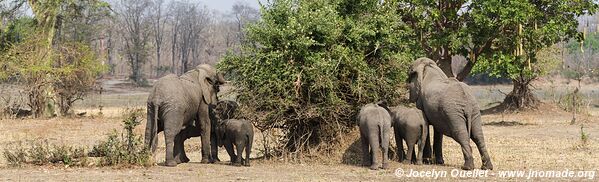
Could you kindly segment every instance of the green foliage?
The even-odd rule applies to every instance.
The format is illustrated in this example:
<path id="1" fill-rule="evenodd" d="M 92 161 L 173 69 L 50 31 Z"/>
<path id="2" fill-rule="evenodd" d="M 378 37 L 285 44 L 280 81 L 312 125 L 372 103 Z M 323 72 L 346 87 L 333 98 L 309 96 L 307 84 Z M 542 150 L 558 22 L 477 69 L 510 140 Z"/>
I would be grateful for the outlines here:
<path id="1" fill-rule="evenodd" d="M 93 50 L 89 47 L 93 33 L 99 31 L 99 21 L 103 18 L 108 16 L 109 8 L 108 3 L 98 0 L 41 0 L 37 1 L 27 1 L 36 18 L 20 18 L 13 21 L 9 27 L 0 34 L 0 39 L 5 40 L 0 45 L 0 72 L 0 80 L 11 79 L 25 85 L 29 103 L 34 117 L 49 116 L 55 115 L 54 107 L 56 103 L 62 115 L 68 114 L 72 105 L 76 100 L 80 100 L 95 84 L 95 78 L 107 69 L 101 65 Z"/>
<path id="2" fill-rule="evenodd" d="M 414 35 L 400 20 L 396 12 L 397 3 L 386 3 L 380 6 L 376 0 L 362 1 L 331 0 L 319 1 L 303 1 L 281 0 L 272 2 L 267 6 L 262 7 L 262 20 L 250 26 L 247 30 L 247 38 L 252 44 L 244 45 L 244 54 L 238 55 L 228 54 L 218 65 L 219 69 L 226 72 L 235 86 L 244 117 L 256 119 L 258 127 L 262 129 L 282 128 L 287 131 L 285 148 L 289 151 L 302 151 L 308 146 L 328 144 L 333 141 L 350 126 L 355 125 L 355 115 L 363 104 L 386 98 L 395 101 L 400 97 L 400 87 L 406 78 L 405 71 L 415 54 L 411 49 L 413 45 L 409 38 Z"/>
<path id="3" fill-rule="evenodd" d="M 580 129 L 580 135 L 581 143 L 584 147 L 585 146 L 588 144 L 589 137 L 589 134 L 584 131 L 584 126 L 582 123 Z"/>
<path id="4" fill-rule="evenodd" d="M 547 74 L 558 67 L 561 62 L 561 54 L 560 49 L 556 46 L 551 46 L 539 50 L 536 52 L 534 57 L 518 56 L 507 54 L 496 54 L 489 58 L 480 58 L 474 71 L 478 73 L 488 73 L 489 76 L 496 77 L 509 78 L 513 80 L 517 80 L 521 79 L 526 80 L 531 80 Z M 527 58 L 532 59 L 532 60 L 527 60 Z M 529 61 L 530 61 L 530 67 L 529 67 Z"/>
<path id="5" fill-rule="evenodd" d="M 6 52 L 11 46 L 15 44 L 23 41 L 28 35 L 32 34 L 36 23 L 34 19 L 29 17 L 21 17 L 9 23 L 9 25 L 4 29 L 0 31 L 0 54 Z"/>
<path id="6" fill-rule="evenodd" d="M 106 66 L 100 64 L 94 52 L 85 44 L 73 42 L 66 42 L 59 46 L 52 47 L 53 51 L 48 51 L 47 43 L 43 37 L 33 36 L 29 36 L 25 41 L 15 45 L 10 49 L 4 55 L 0 55 L 4 61 L 0 63 L 1 72 L 0 79 L 12 78 L 27 86 L 26 91 L 29 97 L 29 104 L 35 117 L 41 117 L 45 111 L 52 115 L 55 111 L 48 111 L 48 105 L 50 100 L 55 96 L 62 114 L 67 114 L 73 102 L 82 98 L 95 84 L 95 78 L 106 70 Z"/>
<path id="7" fill-rule="evenodd" d="M 530 68 L 528 60 L 533 64 L 537 64 L 536 53 L 545 47 L 549 47 L 562 40 L 566 40 L 577 35 L 578 16 L 595 13 L 597 6 L 593 0 L 555 0 L 551 1 L 545 0 L 513 0 L 509 1 L 501 0 L 444 1 L 400 0 L 401 8 L 397 8 L 402 18 L 413 29 L 428 57 L 438 60 L 449 61 L 451 55 L 458 54 L 469 59 L 469 66 L 475 66 L 480 64 L 481 60 L 486 64 L 474 69 L 476 73 L 493 71 L 499 73 L 495 75 L 512 77 L 513 70 L 521 70 L 526 74 L 525 70 Z M 522 61 L 526 61 L 526 66 L 522 66 Z M 519 32 L 519 25 L 523 27 Z"/>
<path id="8" fill-rule="evenodd" d="M 107 71 L 107 66 L 101 64 L 93 50 L 86 45 L 86 44 L 73 42 L 71 43 L 63 43 L 56 52 L 57 53 L 57 57 L 54 62 L 55 78 L 53 81 L 53 90 L 55 91 L 58 105 L 62 115 L 68 115 L 74 102 L 83 98 L 96 84 L 96 78 L 104 72 Z"/>
<path id="9" fill-rule="evenodd" d="M 119 133 L 115 131 L 108 136 L 106 140 L 101 142 L 93 147 L 90 155 L 102 157 L 101 161 L 101 165 L 107 166 L 116 165 L 134 165 L 149 166 L 153 164 L 151 152 L 144 147 L 141 136 L 136 135 L 133 131 L 134 128 L 140 124 L 143 114 L 143 110 L 139 109 L 133 109 L 131 110 L 127 110 L 124 114 L 124 118 L 123 122 L 126 133 Z"/>
<path id="10" fill-rule="evenodd" d="M 598 52 L 599 48 L 599 34 L 595 32 L 594 33 L 590 33 L 586 34 L 584 41 L 580 41 L 575 39 L 570 39 L 567 44 L 566 47 L 569 54 L 577 54 L 581 53 L 580 45 L 582 42 L 584 51 Z"/>

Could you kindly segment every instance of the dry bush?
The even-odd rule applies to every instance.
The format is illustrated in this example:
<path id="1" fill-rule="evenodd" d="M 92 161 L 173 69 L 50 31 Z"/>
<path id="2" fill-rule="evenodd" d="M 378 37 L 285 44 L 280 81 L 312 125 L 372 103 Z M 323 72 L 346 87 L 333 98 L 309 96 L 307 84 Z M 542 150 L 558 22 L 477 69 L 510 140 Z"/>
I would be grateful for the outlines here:
<path id="1" fill-rule="evenodd" d="M 2 153 L 8 162 L 12 166 L 20 166 L 24 164 L 44 165 L 51 164 L 60 164 L 68 166 L 86 166 L 88 161 L 83 148 L 78 148 L 65 145 L 51 145 L 46 141 L 38 141 L 29 142 L 30 146 L 23 146 L 22 143 L 17 143 L 19 144 L 13 146 L 12 149 L 7 149 Z"/>

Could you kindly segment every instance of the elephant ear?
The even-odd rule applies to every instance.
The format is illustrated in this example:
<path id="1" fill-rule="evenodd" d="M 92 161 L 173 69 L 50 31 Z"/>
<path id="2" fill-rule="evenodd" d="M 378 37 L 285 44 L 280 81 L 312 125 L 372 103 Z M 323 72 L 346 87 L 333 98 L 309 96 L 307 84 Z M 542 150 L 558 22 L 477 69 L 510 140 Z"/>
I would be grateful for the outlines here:
<path id="1" fill-rule="evenodd" d="M 208 67 L 201 65 L 197 67 L 198 75 L 198 81 L 201 88 L 203 98 L 205 103 L 208 104 L 214 105 L 218 102 L 217 95 L 214 84 L 217 80 L 215 78 L 215 72 L 213 68 L 208 66 Z"/>

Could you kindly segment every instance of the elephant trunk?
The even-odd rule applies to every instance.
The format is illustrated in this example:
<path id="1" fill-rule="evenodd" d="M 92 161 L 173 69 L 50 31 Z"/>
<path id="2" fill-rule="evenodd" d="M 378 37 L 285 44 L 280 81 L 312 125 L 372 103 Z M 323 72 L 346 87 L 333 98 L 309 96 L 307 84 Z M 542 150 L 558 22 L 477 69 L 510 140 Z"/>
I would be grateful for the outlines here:
<path id="1" fill-rule="evenodd" d="M 224 77 L 223 74 L 219 73 L 217 75 L 217 83 L 218 81 L 217 85 L 221 85 L 227 83 L 227 82 Z"/>

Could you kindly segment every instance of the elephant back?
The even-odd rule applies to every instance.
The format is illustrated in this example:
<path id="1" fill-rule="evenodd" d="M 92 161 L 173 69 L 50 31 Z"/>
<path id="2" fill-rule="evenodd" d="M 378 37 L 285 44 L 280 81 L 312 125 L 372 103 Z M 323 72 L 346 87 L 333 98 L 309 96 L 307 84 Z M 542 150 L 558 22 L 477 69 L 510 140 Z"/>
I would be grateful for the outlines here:
<path id="1" fill-rule="evenodd" d="M 370 104 L 364 105 L 361 109 L 358 116 L 358 121 L 360 125 L 365 123 L 366 122 L 379 122 L 390 123 L 391 121 L 391 116 L 389 112 L 384 108 L 376 104 Z"/>
<path id="2" fill-rule="evenodd" d="M 168 104 L 172 105 L 176 105 L 179 107 L 183 107 L 192 104 L 196 106 L 200 98 L 199 97 L 200 92 L 199 88 L 195 88 L 195 84 L 189 82 L 181 79 L 177 76 L 173 74 L 169 74 L 159 79 L 154 85 L 151 93 L 149 99 L 148 97 L 149 102 L 153 102 L 160 105 Z"/>

